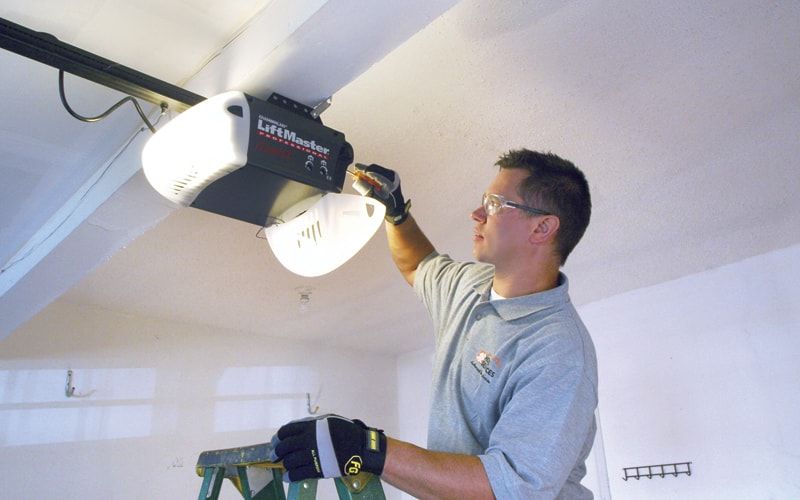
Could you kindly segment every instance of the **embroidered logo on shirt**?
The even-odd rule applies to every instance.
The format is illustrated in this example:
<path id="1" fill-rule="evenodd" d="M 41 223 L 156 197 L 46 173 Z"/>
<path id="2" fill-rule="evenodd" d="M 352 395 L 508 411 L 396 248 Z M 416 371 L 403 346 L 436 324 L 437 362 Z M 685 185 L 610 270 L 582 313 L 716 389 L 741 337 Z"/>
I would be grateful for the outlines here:
<path id="1" fill-rule="evenodd" d="M 488 352 L 482 350 L 476 355 L 475 359 L 471 361 L 471 365 L 477 370 L 483 380 L 487 383 L 491 383 L 491 379 L 495 377 L 502 365 L 500 358 Z"/>

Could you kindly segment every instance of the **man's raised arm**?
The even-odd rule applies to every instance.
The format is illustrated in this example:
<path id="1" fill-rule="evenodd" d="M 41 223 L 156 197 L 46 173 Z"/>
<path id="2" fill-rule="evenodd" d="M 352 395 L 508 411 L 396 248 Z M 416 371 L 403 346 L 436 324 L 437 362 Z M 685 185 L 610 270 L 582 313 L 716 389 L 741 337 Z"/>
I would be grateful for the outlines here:
<path id="1" fill-rule="evenodd" d="M 375 164 L 369 166 L 356 164 L 356 173 L 357 181 L 354 187 L 363 194 L 379 201 L 386 206 L 386 229 L 389 248 L 393 259 L 398 269 L 409 284 L 413 286 L 417 267 L 424 258 L 435 250 L 433 246 L 409 213 L 410 203 L 405 201 L 401 189 L 399 175 L 394 171 Z"/>
<path id="2" fill-rule="evenodd" d="M 390 222 L 385 223 L 389 248 L 393 259 L 398 269 L 409 285 L 413 286 L 417 267 L 423 259 L 435 250 L 433 246 L 417 224 L 413 217 L 409 214 L 403 223 L 395 225 Z"/>

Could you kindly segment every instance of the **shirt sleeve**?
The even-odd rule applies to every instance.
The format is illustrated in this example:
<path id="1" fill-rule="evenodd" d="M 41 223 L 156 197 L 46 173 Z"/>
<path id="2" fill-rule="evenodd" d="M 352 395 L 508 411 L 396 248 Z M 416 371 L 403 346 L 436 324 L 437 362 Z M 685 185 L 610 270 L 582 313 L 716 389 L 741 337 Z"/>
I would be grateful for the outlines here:
<path id="1" fill-rule="evenodd" d="M 592 384 L 584 375 L 582 366 L 553 363 L 539 367 L 511 384 L 513 393 L 502 409 L 500 418 L 491 433 L 489 445 L 484 454 L 480 456 L 496 498 L 556 499 L 566 482 L 571 470 L 579 459 L 593 426 L 596 395 Z"/>
<path id="2" fill-rule="evenodd" d="M 433 252 L 421 261 L 417 268 L 414 283 L 414 290 L 427 309 L 432 319 L 437 338 L 442 330 L 442 325 L 451 321 L 457 306 L 461 304 L 459 299 L 476 279 L 473 270 L 477 267 L 475 263 L 454 261 L 447 255 Z"/>
<path id="3" fill-rule="evenodd" d="M 477 295 L 475 288 L 476 284 L 490 282 L 494 268 L 488 264 L 454 261 L 449 255 L 433 252 L 421 261 L 414 277 L 414 291 L 425 306 L 432 319 L 437 342 L 441 339 L 442 332 L 455 325 L 462 323 L 465 312 L 470 306 L 471 302 Z"/>

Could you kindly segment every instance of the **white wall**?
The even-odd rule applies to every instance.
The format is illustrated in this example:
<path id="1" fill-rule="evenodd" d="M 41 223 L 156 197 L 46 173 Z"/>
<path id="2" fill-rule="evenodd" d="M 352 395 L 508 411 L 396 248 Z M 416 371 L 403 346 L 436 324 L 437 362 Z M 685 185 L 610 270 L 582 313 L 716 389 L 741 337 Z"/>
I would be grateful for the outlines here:
<path id="1" fill-rule="evenodd" d="M 398 438 L 422 447 L 426 445 L 431 392 L 431 373 L 433 357 L 432 348 L 426 348 L 399 355 L 397 362 L 397 369 L 398 384 L 397 388 L 398 404 Z"/>
<path id="2" fill-rule="evenodd" d="M 709 271 L 603 300 L 583 307 L 580 311 L 597 345 L 600 368 L 600 408 L 612 496 L 615 500 L 636 499 L 800 499 L 800 433 L 797 429 L 800 415 L 800 246 L 794 246 Z M 692 476 L 671 477 L 622 481 L 623 467 L 692 461 Z"/>
<path id="3" fill-rule="evenodd" d="M 426 447 L 431 391 L 432 348 L 425 348 L 400 355 L 397 359 L 397 374 L 398 420 L 399 424 L 397 438 L 414 444 L 421 447 Z M 400 491 L 401 498 L 409 500 L 415 497 Z"/>
<path id="4" fill-rule="evenodd" d="M 396 434 L 396 375 L 394 357 L 345 351 L 229 331 L 145 319 L 58 301 L 0 343 L 0 468 L 3 472 L 2 498 L 28 499 L 43 498 L 81 499 L 192 498 L 199 492 L 201 480 L 195 473 L 195 463 L 200 451 L 267 442 L 277 427 L 287 421 L 307 415 L 305 393 L 309 391 L 322 412 L 334 412 L 358 418 Z M 86 398 L 67 398 L 64 393 L 67 369 L 73 369 L 76 390 Z M 337 498 L 331 480 L 320 483 L 319 498 Z M 241 498 L 227 482 L 223 498 Z"/>

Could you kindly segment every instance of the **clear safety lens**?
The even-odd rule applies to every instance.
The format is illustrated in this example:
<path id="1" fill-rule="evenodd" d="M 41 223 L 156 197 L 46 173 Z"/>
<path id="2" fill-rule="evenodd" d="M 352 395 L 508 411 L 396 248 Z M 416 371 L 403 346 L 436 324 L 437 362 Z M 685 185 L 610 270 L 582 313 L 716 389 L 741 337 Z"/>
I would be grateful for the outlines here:
<path id="1" fill-rule="evenodd" d="M 486 213 L 490 216 L 494 216 L 500 209 L 504 205 L 502 200 L 500 200 L 498 196 L 493 194 L 484 194 L 482 200 L 482 205 Z"/>

